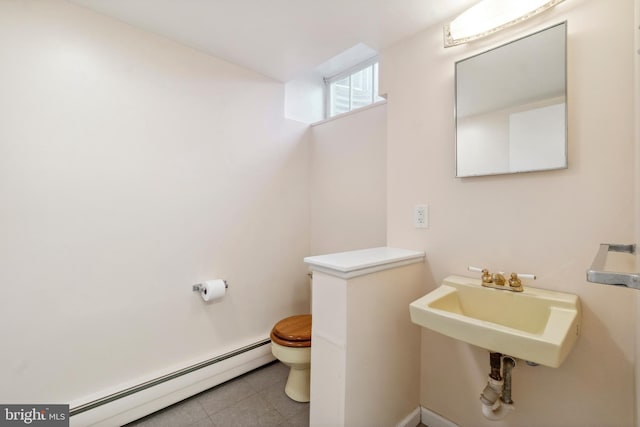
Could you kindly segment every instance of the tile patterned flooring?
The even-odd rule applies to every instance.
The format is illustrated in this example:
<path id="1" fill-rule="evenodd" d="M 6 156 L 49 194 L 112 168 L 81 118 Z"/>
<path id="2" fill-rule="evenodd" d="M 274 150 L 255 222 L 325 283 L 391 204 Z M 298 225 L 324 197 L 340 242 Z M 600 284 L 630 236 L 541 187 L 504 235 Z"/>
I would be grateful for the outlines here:
<path id="1" fill-rule="evenodd" d="M 127 425 L 127 427 L 251 427 L 255 426 L 266 427 L 309 427 L 309 404 L 295 402 L 285 395 L 284 388 L 288 373 L 288 367 L 276 361 L 166 408 Z"/>
<path id="2" fill-rule="evenodd" d="M 284 390 L 289 368 L 278 361 L 276 361 L 168 407 L 129 424 L 125 427 L 309 427 L 309 404 L 295 402 L 285 395 Z M 428 427 L 421 423 L 416 427 Z"/>

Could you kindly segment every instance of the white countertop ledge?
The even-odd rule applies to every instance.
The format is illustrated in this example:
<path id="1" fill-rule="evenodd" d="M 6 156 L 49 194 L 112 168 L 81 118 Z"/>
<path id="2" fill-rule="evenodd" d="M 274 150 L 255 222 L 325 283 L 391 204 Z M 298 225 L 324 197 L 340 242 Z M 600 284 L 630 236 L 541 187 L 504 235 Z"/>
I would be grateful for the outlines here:
<path id="1" fill-rule="evenodd" d="M 304 258 L 304 262 L 309 265 L 310 271 L 317 271 L 341 278 L 347 279 L 359 276 L 415 263 L 423 262 L 425 257 L 425 252 L 397 248 L 385 247 L 374 248 L 329 254 L 316 256 L 312 256 Z"/>

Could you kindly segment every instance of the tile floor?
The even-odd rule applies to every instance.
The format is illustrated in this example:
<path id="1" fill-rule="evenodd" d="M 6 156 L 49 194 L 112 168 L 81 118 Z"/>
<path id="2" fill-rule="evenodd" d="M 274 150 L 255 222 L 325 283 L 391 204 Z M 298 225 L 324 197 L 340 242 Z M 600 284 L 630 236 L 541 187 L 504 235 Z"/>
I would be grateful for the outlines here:
<path id="1" fill-rule="evenodd" d="M 276 361 L 269 364 L 152 414 L 129 424 L 125 427 L 309 427 L 309 404 L 295 402 L 285 395 L 284 388 L 288 373 L 288 367 Z M 427 427 L 422 423 L 416 427 Z"/>
<path id="2" fill-rule="evenodd" d="M 288 373 L 288 367 L 277 361 L 215 387 L 127 425 L 127 427 L 269 427 L 309 427 L 309 403 L 297 403 L 285 396 L 284 387 Z"/>

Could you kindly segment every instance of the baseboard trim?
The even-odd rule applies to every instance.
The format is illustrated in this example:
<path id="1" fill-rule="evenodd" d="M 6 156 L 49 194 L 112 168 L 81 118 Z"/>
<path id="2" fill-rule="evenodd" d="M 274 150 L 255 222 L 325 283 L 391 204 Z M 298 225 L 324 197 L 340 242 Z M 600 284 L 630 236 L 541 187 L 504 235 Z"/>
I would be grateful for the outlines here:
<path id="1" fill-rule="evenodd" d="M 416 427 L 421 421 L 421 409 L 422 408 L 418 407 L 408 415 L 401 421 L 395 426 L 397 427 Z"/>
<path id="2" fill-rule="evenodd" d="M 420 419 L 422 423 L 429 427 L 459 427 L 457 424 L 426 408 L 422 407 L 420 409 Z"/>
<path id="3" fill-rule="evenodd" d="M 110 427 L 116 425 L 123 425 L 140 418 L 185 399 L 266 364 L 274 360 L 270 345 L 263 345 L 240 354 L 201 368 L 153 386 L 132 394 L 87 410 L 70 417 L 70 425 L 74 427 L 97 426 Z"/>

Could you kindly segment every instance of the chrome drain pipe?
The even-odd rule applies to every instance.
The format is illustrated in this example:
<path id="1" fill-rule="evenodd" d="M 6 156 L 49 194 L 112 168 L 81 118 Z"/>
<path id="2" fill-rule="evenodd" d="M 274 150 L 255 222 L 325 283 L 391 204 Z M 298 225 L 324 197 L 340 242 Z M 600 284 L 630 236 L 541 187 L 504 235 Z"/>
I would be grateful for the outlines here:
<path id="1" fill-rule="evenodd" d="M 512 380 L 511 371 L 516 365 L 515 359 L 509 356 L 505 356 L 503 359 L 503 372 L 504 382 L 501 399 L 503 403 L 508 404 L 513 404 L 513 400 L 511 399 L 512 385 Z"/>
<path id="2" fill-rule="evenodd" d="M 490 420 L 500 420 L 506 417 L 509 413 L 515 409 L 512 404 L 511 395 L 511 371 L 515 365 L 515 360 L 509 356 L 504 356 L 504 367 L 502 353 L 491 352 L 490 359 L 491 371 L 488 378 L 488 382 L 481 394 L 480 398 L 482 405 L 482 412 L 485 417 Z M 502 370 L 504 378 L 500 375 Z"/>

